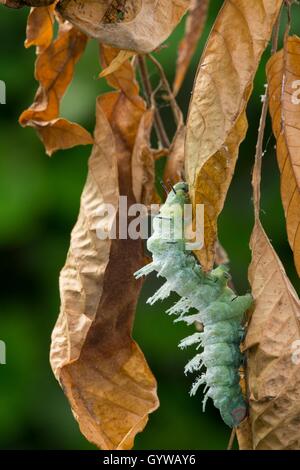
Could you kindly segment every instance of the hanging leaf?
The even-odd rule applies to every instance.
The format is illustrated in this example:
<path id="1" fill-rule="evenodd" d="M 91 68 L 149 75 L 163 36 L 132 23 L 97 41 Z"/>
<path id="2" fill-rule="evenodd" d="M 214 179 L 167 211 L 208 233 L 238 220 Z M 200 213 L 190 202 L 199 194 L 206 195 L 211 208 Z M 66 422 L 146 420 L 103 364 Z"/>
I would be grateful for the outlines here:
<path id="1" fill-rule="evenodd" d="M 143 109 L 145 108 L 145 103 L 139 95 L 139 89 L 138 84 L 136 80 L 133 68 L 127 57 L 127 60 L 121 64 L 118 68 L 114 70 L 107 75 L 106 76 L 107 83 L 112 87 L 116 89 L 120 89 L 129 99 L 134 101 L 137 106 Z M 103 44 L 100 44 L 100 61 L 103 69 L 108 69 L 111 63 L 115 62 L 115 61 L 119 54 L 120 50 Z"/>
<path id="2" fill-rule="evenodd" d="M 116 221 L 116 214 L 104 218 L 107 203 L 111 204 L 118 212 L 119 204 L 118 195 L 127 196 L 128 206 L 136 202 L 134 195 L 132 177 L 133 155 L 139 140 L 139 131 L 148 120 L 148 112 L 141 98 L 132 100 L 122 90 L 102 95 L 97 102 L 97 121 L 94 146 L 89 164 L 89 173 L 82 197 L 79 218 L 72 233 L 71 244 L 67 260 L 60 277 L 61 311 L 52 337 L 51 358 L 52 367 L 70 402 L 74 414 L 79 423 L 82 433 L 92 442 L 102 449 L 131 449 L 135 435 L 145 427 L 149 413 L 157 408 L 156 382 L 140 349 L 131 337 L 133 319 L 141 284 L 134 280 L 133 274 L 143 262 L 143 245 L 141 240 L 123 239 L 118 238 L 101 240 L 98 236 L 99 230 L 110 232 Z M 133 86 L 130 91 L 139 91 L 131 68 Z M 126 63 L 117 72 L 123 74 L 123 67 L 130 73 Z M 122 212 L 122 221 L 131 222 Z M 137 187 L 139 195 L 141 189 Z"/>
<path id="3" fill-rule="evenodd" d="M 283 266 L 269 240 L 260 222 L 260 199 L 261 171 L 263 151 L 263 138 L 267 113 L 268 101 L 264 99 L 260 122 L 252 180 L 255 222 L 250 242 L 252 257 L 249 269 L 249 279 L 254 300 L 254 309 L 248 320 L 247 332 L 243 348 L 247 356 L 247 383 L 250 414 L 248 420 L 251 427 L 252 441 L 252 449 L 257 450 L 287 450 L 298 449 L 300 444 L 300 414 L 299 410 L 300 396 L 299 392 L 300 380 L 300 301 L 286 274 Z M 240 435 L 240 446 L 248 446 L 245 436 L 245 430 Z"/>
<path id="4" fill-rule="evenodd" d="M 240 144 L 246 135 L 247 125 L 245 111 L 252 87 L 253 79 L 262 53 L 266 47 L 270 38 L 273 25 L 279 13 L 282 0 L 226 0 L 219 14 L 211 33 L 198 69 L 189 111 L 186 142 L 186 177 L 189 184 L 193 206 L 204 203 L 205 217 L 204 226 L 205 240 L 204 247 L 196 253 L 204 269 L 211 269 L 215 257 L 214 250 L 217 237 L 217 219 L 223 207 L 228 188 L 233 174 Z"/>
<path id="5" fill-rule="evenodd" d="M 241 450 L 253 450 L 252 436 L 250 422 L 249 417 L 246 417 L 240 424 L 237 428 L 236 430 L 239 448 Z"/>
<path id="6" fill-rule="evenodd" d="M 283 267 L 259 221 L 257 220 L 251 238 L 252 260 L 249 271 L 249 278 L 255 303 L 255 309 L 250 321 L 245 342 L 245 347 L 247 355 L 250 418 L 253 440 L 253 449 L 282 450 L 299 449 L 300 441 L 300 414 L 299 410 L 300 396 L 300 354 L 296 355 L 300 342 L 300 303 L 296 293 L 287 277 Z"/>
<path id="7" fill-rule="evenodd" d="M 88 35 L 104 43 L 120 49 L 129 50 L 141 53 L 147 53 L 152 51 L 159 47 L 168 37 L 179 22 L 189 5 L 189 0 L 138 0 L 126 0 L 99 2 L 92 0 L 87 0 L 83 3 L 79 0 L 61 0 L 57 7 L 58 10 L 62 16 Z"/>
<path id="8" fill-rule="evenodd" d="M 46 153 L 50 156 L 56 151 L 58 150 L 71 148 L 78 145 L 85 145 L 93 143 L 93 139 L 90 133 L 78 124 L 62 118 L 58 118 L 45 122 L 31 120 L 32 127 L 35 127 L 46 149 Z"/>
<path id="9" fill-rule="evenodd" d="M 39 136 L 44 143 L 47 154 L 50 155 L 56 150 L 69 148 L 77 145 L 93 144 L 93 139 L 89 132 L 77 124 L 59 118 L 59 114 L 60 102 L 68 86 L 72 81 L 74 70 L 74 66 L 81 56 L 85 48 L 87 40 L 86 36 L 82 33 L 78 31 L 70 24 L 65 23 L 60 26 L 59 34 L 57 38 L 50 46 L 45 49 L 38 55 L 36 63 L 35 76 L 40 85 L 35 97 L 34 102 L 31 107 L 24 111 L 20 116 L 19 121 L 22 126 L 29 126 L 35 128 Z"/>
<path id="10" fill-rule="evenodd" d="M 207 16 L 209 4 L 209 0 L 191 0 L 189 9 L 189 13 L 187 17 L 185 35 L 179 46 L 178 53 L 174 83 L 173 86 L 174 94 L 176 96 L 182 84 L 194 53 L 204 28 Z"/>
<path id="11" fill-rule="evenodd" d="M 281 193 L 283 205 L 285 213 L 288 237 L 289 242 L 294 254 L 294 260 L 299 276 L 300 274 L 300 101 L 297 97 L 297 82 L 299 88 L 300 80 L 300 38 L 296 36 L 287 38 L 283 49 L 271 57 L 267 65 L 267 73 L 269 86 L 270 108 L 272 119 L 273 130 L 277 141 L 277 155 L 279 167 L 281 175 Z"/>
<path id="12" fill-rule="evenodd" d="M 109 75 L 113 73 L 119 69 L 121 65 L 133 56 L 133 55 L 132 51 L 128 51 L 120 50 L 118 54 L 113 60 L 110 64 L 110 65 L 103 69 L 101 73 L 99 74 L 99 78 L 101 78 Z"/>
<path id="13" fill-rule="evenodd" d="M 26 34 L 25 47 L 28 48 L 32 46 L 37 46 L 37 54 L 39 54 L 51 44 L 53 37 L 54 9 L 54 5 L 50 5 L 52 6 L 46 7 L 32 8 L 28 17 Z"/>

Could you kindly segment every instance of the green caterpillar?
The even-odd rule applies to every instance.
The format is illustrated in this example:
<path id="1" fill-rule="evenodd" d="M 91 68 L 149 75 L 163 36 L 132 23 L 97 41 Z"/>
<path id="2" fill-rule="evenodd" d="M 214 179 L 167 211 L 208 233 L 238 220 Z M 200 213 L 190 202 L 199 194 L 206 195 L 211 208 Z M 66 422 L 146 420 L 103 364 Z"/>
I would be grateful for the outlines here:
<path id="1" fill-rule="evenodd" d="M 184 236 L 180 239 L 175 237 L 175 218 L 183 214 L 184 205 L 189 203 L 188 192 L 188 187 L 186 183 L 177 183 L 168 195 L 165 203 L 153 221 L 153 235 L 148 239 L 147 246 L 153 257 L 152 262 L 135 273 L 136 279 L 157 270 L 158 275 L 167 279 L 166 283 L 146 302 L 152 304 L 168 297 L 171 291 L 175 292 L 182 298 L 166 313 L 178 315 L 176 321 L 185 321 L 189 326 L 196 321 L 203 323 L 204 328 L 203 332 L 197 332 L 181 341 L 178 347 L 183 348 L 192 345 L 196 345 L 196 350 L 202 347 L 203 351 L 195 355 L 188 363 L 185 368 L 185 373 L 199 371 L 205 366 L 207 371 L 197 377 L 189 394 L 194 395 L 201 384 L 205 384 L 203 406 L 204 412 L 207 399 L 212 398 L 214 405 L 218 408 L 225 423 L 231 427 L 237 426 L 246 415 L 247 407 L 243 398 L 239 382 L 239 368 L 242 360 L 242 356 L 239 346 L 244 334 L 241 324 L 244 313 L 251 305 L 253 300 L 251 295 L 237 296 L 227 284 L 230 277 L 227 267 L 222 265 L 208 273 L 204 272 L 192 253 L 186 250 L 186 241 Z M 196 309 L 197 313 L 190 313 L 190 309 Z M 166 229 L 167 226 L 172 228 L 169 234 Z M 170 224 L 163 223 L 170 220 Z"/>

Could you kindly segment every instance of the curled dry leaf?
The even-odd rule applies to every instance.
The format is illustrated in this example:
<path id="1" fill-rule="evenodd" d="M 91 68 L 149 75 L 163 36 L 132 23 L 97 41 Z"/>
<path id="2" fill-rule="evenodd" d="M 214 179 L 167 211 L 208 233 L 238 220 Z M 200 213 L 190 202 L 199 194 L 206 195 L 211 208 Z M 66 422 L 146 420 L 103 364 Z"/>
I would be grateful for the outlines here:
<path id="1" fill-rule="evenodd" d="M 45 146 L 46 152 L 50 157 L 56 150 L 71 148 L 78 145 L 87 145 L 93 143 L 93 139 L 90 133 L 80 125 L 62 118 L 58 118 L 47 122 L 37 121 L 32 121 L 32 127 L 36 128 L 38 134 Z"/>
<path id="2" fill-rule="evenodd" d="M 148 53 L 160 46 L 162 42 L 166 40 L 180 20 L 183 15 L 186 11 L 189 5 L 189 0 L 134 0 L 102 1 L 86 0 L 83 2 L 80 0 L 61 0 L 57 7 L 62 16 L 88 35 L 97 39 L 106 44 L 122 49 L 130 50 L 141 53 Z"/>
<path id="3" fill-rule="evenodd" d="M 32 46 L 37 46 L 37 54 L 39 54 L 51 44 L 53 37 L 54 8 L 54 5 L 52 5 L 48 7 L 42 7 L 38 8 L 36 7 L 32 8 L 28 17 L 26 33 L 25 47 L 28 48 Z"/>
<path id="4" fill-rule="evenodd" d="M 139 95 L 139 89 L 137 81 L 136 81 L 132 65 L 128 60 L 126 60 L 116 69 L 111 72 L 106 77 L 108 84 L 114 88 L 122 90 L 123 93 L 139 107 L 144 109 L 145 105 L 143 100 Z M 118 56 L 120 51 L 117 49 L 100 43 L 100 61 L 103 69 L 107 69 L 111 66 L 109 65 L 114 62 Z"/>
<path id="5" fill-rule="evenodd" d="M 184 80 L 186 73 L 203 31 L 207 16 L 209 4 L 209 0 L 191 0 L 188 14 L 186 22 L 186 28 L 185 35 L 179 46 L 175 77 L 173 86 L 174 94 L 177 94 Z"/>
<path id="6" fill-rule="evenodd" d="M 115 223 L 115 215 L 104 217 L 107 203 L 118 209 L 118 195 L 127 196 L 128 205 L 136 202 L 132 188 L 132 157 L 142 123 L 148 119 L 144 102 L 140 99 L 130 99 L 122 90 L 101 96 L 97 102 L 97 121 L 94 147 L 90 158 L 88 178 L 83 192 L 79 217 L 72 234 L 70 250 L 60 278 L 61 302 L 61 311 L 52 336 L 51 359 L 52 367 L 70 402 L 74 414 L 79 423 L 82 433 L 92 442 L 103 449 L 128 449 L 132 447 L 135 435 L 145 427 L 149 413 L 157 408 L 156 382 L 140 349 L 131 337 L 132 323 L 141 284 L 134 280 L 133 274 L 143 262 L 143 248 L 141 240 L 99 238 L 99 231 L 110 231 Z M 138 93 L 138 88 L 131 68 L 132 84 L 131 93 Z M 125 63 L 117 72 L 125 75 L 123 67 L 130 73 Z M 130 92 L 127 84 L 125 90 Z"/>
<path id="7" fill-rule="evenodd" d="M 238 148 L 246 133 L 247 125 L 245 110 L 251 91 L 254 76 L 262 53 L 266 47 L 270 38 L 273 25 L 280 11 L 282 0 L 226 0 L 220 12 L 213 28 L 200 63 L 194 86 L 187 126 L 186 147 L 186 177 L 190 187 L 191 198 L 194 206 L 201 203 L 205 205 L 205 219 L 204 226 L 205 240 L 204 247 L 196 253 L 205 270 L 213 266 L 215 244 L 217 237 L 217 219 L 223 207 L 228 188 L 232 178 L 238 153 Z"/>
<path id="8" fill-rule="evenodd" d="M 251 317 L 245 341 L 245 349 L 247 353 L 247 379 L 249 391 L 250 420 L 253 439 L 253 449 L 258 450 L 262 449 L 277 450 L 300 449 L 300 360 L 299 355 L 300 333 L 300 303 L 296 293 L 287 276 L 281 263 L 259 221 L 257 219 L 251 238 L 252 261 L 249 270 L 249 278 L 255 303 L 255 308 Z"/>
<path id="9" fill-rule="evenodd" d="M 287 38 L 283 49 L 272 56 L 267 65 L 267 72 L 269 87 L 269 104 L 272 121 L 273 129 L 277 142 L 277 155 L 279 167 L 281 175 L 281 193 L 283 205 L 285 213 L 288 237 L 290 245 L 293 251 L 295 264 L 300 277 L 300 101 L 297 97 L 296 93 L 300 83 L 300 37 L 293 36 Z"/>
<path id="10" fill-rule="evenodd" d="M 101 78 L 109 75 L 113 73 L 119 69 L 121 65 L 133 56 L 133 52 L 131 51 L 121 50 L 111 63 L 104 69 L 102 71 L 99 75 L 99 78 Z"/>
<path id="11" fill-rule="evenodd" d="M 19 121 L 22 126 L 29 126 L 35 128 L 37 132 L 44 144 L 48 155 L 59 149 L 64 149 L 79 145 L 92 144 L 93 140 L 89 132 L 79 125 L 68 121 L 59 117 L 59 112 L 60 102 L 68 86 L 72 80 L 74 71 L 74 66 L 81 56 L 86 46 L 87 38 L 84 34 L 75 29 L 72 25 L 65 23 L 60 26 L 59 33 L 57 39 L 48 47 L 43 49 L 38 56 L 36 61 L 35 76 L 40 85 L 36 94 L 34 102 L 31 107 L 24 111 L 20 116 Z M 34 42 L 37 43 L 44 34 L 49 37 L 49 23 L 45 21 L 44 26 L 46 30 L 41 31 L 39 38 L 35 37 Z"/>

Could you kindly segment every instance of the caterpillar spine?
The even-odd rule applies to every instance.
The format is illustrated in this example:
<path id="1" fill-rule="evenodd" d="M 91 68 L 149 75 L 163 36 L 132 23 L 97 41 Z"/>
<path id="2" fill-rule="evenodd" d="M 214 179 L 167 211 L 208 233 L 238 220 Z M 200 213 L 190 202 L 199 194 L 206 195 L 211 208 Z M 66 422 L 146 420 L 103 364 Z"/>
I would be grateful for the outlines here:
<path id="1" fill-rule="evenodd" d="M 147 302 L 151 304 L 168 297 L 172 290 L 182 298 L 166 312 L 177 317 L 174 321 L 183 321 L 190 325 L 197 321 L 202 323 L 204 327 L 203 331 L 192 334 L 180 342 L 179 347 L 184 348 L 191 346 L 196 346 L 196 350 L 203 348 L 203 352 L 198 352 L 188 363 L 185 368 L 185 373 L 200 372 L 205 365 L 206 371 L 198 375 L 192 386 L 190 394 L 194 396 L 201 385 L 206 384 L 203 402 L 203 412 L 208 398 L 212 399 L 215 406 L 219 409 L 224 422 L 231 427 L 237 426 L 246 415 L 247 407 L 242 394 L 239 382 L 239 368 L 243 358 L 239 346 L 243 336 L 243 329 L 241 323 L 244 314 L 253 302 L 251 294 L 237 296 L 227 284 L 230 277 L 227 267 L 223 265 L 219 266 L 208 273 L 204 272 L 194 256 L 186 248 L 186 241 L 183 236 L 180 240 L 174 236 L 176 231 L 175 222 L 183 212 L 184 205 L 188 203 L 188 186 L 184 183 L 177 183 L 169 194 L 158 215 L 153 220 L 153 233 L 147 242 L 147 246 L 152 255 L 152 262 L 135 273 L 136 278 L 149 274 L 155 270 L 158 276 L 166 277 L 166 282 Z M 172 241 L 166 231 L 166 225 L 171 229 Z M 196 309 L 196 313 L 190 313 L 190 309 Z M 165 224 L 168 220 L 172 225 Z"/>

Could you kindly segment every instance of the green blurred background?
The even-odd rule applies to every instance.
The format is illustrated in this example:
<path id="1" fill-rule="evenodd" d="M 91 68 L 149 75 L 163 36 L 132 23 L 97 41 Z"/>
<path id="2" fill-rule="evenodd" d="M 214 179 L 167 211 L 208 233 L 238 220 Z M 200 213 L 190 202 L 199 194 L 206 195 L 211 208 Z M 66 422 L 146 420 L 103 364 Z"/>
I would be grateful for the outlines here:
<path id="1" fill-rule="evenodd" d="M 11 10 L 0 6 L 0 79 L 5 81 L 7 88 L 7 104 L 0 107 L 0 337 L 7 344 L 7 364 L 0 366 L 0 449 L 94 449 L 81 435 L 64 396 L 50 369 L 48 358 L 51 332 L 59 309 L 58 277 L 68 249 L 70 232 L 77 218 L 80 196 L 86 177 L 90 147 L 81 147 L 58 153 L 49 160 L 33 129 L 22 129 L 18 124 L 18 116 L 32 101 L 37 85 L 33 77 L 35 53 L 33 49 L 25 50 L 23 46 L 28 9 Z M 231 432 L 222 422 L 216 409 L 209 402 L 205 415 L 201 410 L 201 393 L 191 399 L 187 393 L 193 378 L 183 376 L 183 366 L 192 353 L 177 350 L 178 341 L 189 332 L 185 326 L 173 325 L 169 317 L 163 313 L 170 301 L 155 308 L 150 308 L 144 304 L 148 294 L 154 290 L 157 281 L 152 278 L 146 282 L 137 313 L 134 336 L 143 350 L 158 381 L 158 391 L 161 403 L 159 410 L 152 415 L 144 432 L 136 438 L 135 449 L 225 449 Z M 248 108 L 249 130 L 247 140 L 242 144 L 237 168 L 219 224 L 220 238 L 230 257 L 234 282 L 240 294 L 248 289 L 247 268 L 251 258 L 248 246 L 253 220 L 250 182 L 258 123 L 261 106 L 260 95 L 264 93 L 265 74 L 264 69 L 269 49 L 263 59 L 255 81 L 255 89 Z M 263 165 L 262 221 L 296 288 L 299 286 L 286 236 L 283 213 L 279 192 L 279 177 L 274 148 L 274 139 L 270 137 Z M 95 97 L 106 89 L 105 82 L 96 79 L 99 70 L 97 44 L 90 40 L 86 53 L 77 67 L 74 80 L 63 102 L 61 115 L 82 124 L 92 132 L 94 124 Z M 222 2 L 214 0 L 210 9 L 208 22 L 178 100 L 186 115 L 197 63 L 211 27 Z M 185 28 L 183 21 L 167 42 L 168 47 L 158 54 L 170 80 L 173 80 L 177 46 Z M 300 7 L 294 6 L 293 11 L 293 25 L 300 24 Z M 269 122 L 266 133 L 266 142 L 271 134 Z"/>

